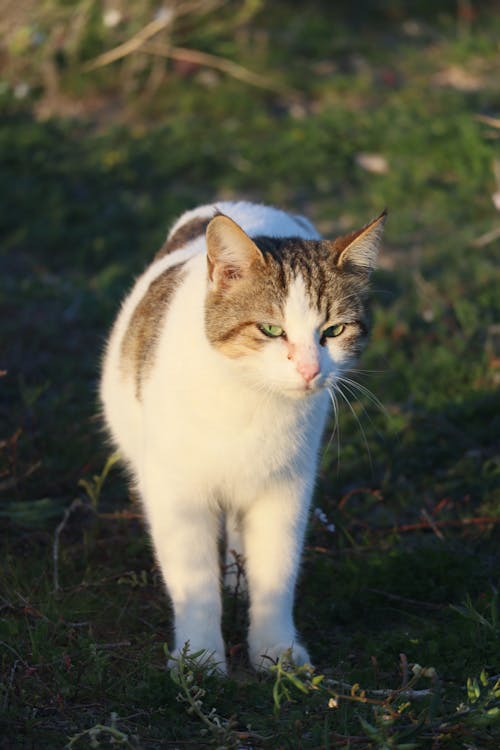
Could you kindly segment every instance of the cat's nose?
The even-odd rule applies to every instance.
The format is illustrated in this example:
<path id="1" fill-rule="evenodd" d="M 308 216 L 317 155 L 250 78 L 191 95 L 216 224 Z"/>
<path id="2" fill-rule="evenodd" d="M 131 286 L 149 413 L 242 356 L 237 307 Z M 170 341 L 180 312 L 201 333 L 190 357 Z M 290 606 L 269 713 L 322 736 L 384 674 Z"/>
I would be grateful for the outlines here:
<path id="1" fill-rule="evenodd" d="M 320 367 L 318 361 L 313 361 L 311 362 L 301 362 L 297 363 L 297 370 L 302 376 L 308 385 L 317 375 L 320 371 Z"/>

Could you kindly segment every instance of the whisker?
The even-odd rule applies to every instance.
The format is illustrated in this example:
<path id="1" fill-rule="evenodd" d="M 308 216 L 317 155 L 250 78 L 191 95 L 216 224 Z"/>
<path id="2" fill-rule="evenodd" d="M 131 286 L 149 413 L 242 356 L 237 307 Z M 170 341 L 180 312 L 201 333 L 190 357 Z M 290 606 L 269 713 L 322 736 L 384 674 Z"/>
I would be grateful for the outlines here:
<path id="1" fill-rule="evenodd" d="M 343 399 L 348 406 L 354 417 L 356 421 L 364 442 L 367 453 L 372 471 L 373 471 L 373 464 L 371 454 L 365 432 L 357 415 L 352 405 L 347 397 L 343 391 L 341 386 L 337 379 L 336 389 L 339 394 Z"/>
<path id="2" fill-rule="evenodd" d="M 339 407 L 337 399 L 335 393 L 327 386 L 327 391 L 331 400 L 334 414 L 334 426 L 331 434 L 326 446 L 324 450 L 327 451 L 329 448 L 335 436 L 337 439 L 337 472 L 339 471 L 340 465 L 340 430 L 339 411 Z"/>
<path id="3" fill-rule="evenodd" d="M 373 421 L 365 406 L 359 398 L 359 394 L 349 385 L 341 378 L 338 379 L 343 383 L 345 389 L 349 392 L 353 399 L 359 403 L 371 426 L 375 431 L 380 438 L 384 438 L 382 434 Z M 361 395 L 364 395 L 361 391 Z"/>
<path id="4" fill-rule="evenodd" d="M 353 388 L 358 391 L 364 396 L 375 406 L 383 413 L 386 418 L 389 418 L 388 412 L 382 403 L 378 398 L 372 391 L 362 384 L 350 378 L 343 376 L 338 376 L 338 380 L 343 383 L 347 384 Z"/>
<path id="5" fill-rule="evenodd" d="M 357 368 L 348 368 L 345 372 L 349 373 L 360 374 L 385 374 L 386 370 L 363 369 Z"/>
<path id="6" fill-rule="evenodd" d="M 355 400 L 359 401 L 366 416 L 370 424 L 380 439 L 384 440 L 384 436 L 372 419 L 369 413 L 360 399 L 360 396 L 368 399 L 369 403 L 377 408 L 388 421 L 389 415 L 383 404 L 380 401 L 368 388 L 358 382 L 351 379 L 340 376 L 339 379 L 349 391 Z"/>

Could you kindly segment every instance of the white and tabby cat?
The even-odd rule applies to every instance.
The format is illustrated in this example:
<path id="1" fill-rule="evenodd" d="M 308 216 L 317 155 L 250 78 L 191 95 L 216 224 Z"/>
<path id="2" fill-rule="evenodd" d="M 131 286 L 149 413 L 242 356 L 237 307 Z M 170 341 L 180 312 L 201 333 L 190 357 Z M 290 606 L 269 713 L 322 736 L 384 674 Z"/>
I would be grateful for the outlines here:
<path id="1" fill-rule="evenodd" d="M 374 267 L 386 212 L 360 230 L 332 241 L 323 240 L 309 221 L 271 207 L 244 202 L 223 202 L 189 211 L 175 223 L 165 243 L 124 302 L 109 339 L 103 367 L 101 398 L 107 425 L 132 473 L 145 508 L 156 553 L 175 611 L 175 644 L 178 650 L 188 640 L 192 651 L 206 649 L 223 672 L 227 669 L 221 629 L 220 567 L 217 549 L 221 517 L 225 518 L 228 549 L 244 556 L 250 604 L 249 653 L 253 666 L 263 668 L 290 647 L 296 664 L 309 662 L 308 653 L 297 637 L 292 614 L 295 585 L 316 469 L 318 449 L 330 402 L 328 390 L 362 350 L 367 334 L 364 305 L 370 273 Z"/>

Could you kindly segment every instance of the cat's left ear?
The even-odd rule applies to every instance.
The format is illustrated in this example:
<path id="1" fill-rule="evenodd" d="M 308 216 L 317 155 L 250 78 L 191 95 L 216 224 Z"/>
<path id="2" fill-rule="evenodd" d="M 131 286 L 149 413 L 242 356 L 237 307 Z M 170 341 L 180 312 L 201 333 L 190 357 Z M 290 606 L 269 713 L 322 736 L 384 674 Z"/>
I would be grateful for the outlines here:
<path id="1" fill-rule="evenodd" d="M 248 276 L 255 265 L 264 264 L 264 258 L 259 248 L 237 223 L 224 214 L 218 214 L 209 223 L 206 232 L 208 272 L 210 279 L 216 287 L 227 287 L 234 281 Z"/>
<path id="2" fill-rule="evenodd" d="M 375 268 L 377 258 L 387 214 L 385 209 L 380 215 L 359 230 L 337 238 L 331 242 L 331 248 L 335 255 L 337 266 L 342 267 L 348 264 L 364 270 L 369 273 Z"/>

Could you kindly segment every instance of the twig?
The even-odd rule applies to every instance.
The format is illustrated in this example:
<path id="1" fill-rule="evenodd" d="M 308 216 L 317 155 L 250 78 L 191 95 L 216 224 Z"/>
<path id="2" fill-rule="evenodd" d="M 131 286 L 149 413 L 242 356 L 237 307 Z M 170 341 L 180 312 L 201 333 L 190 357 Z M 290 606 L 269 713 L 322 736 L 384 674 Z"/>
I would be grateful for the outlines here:
<path id="1" fill-rule="evenodd" d="M 66 589 L 67 592 L 73 592 L 87 589 L 104 585 L 116 581 L 125 576 L 129 575 L 133 575 L 136 571 L 126 571 L 121 573 L 120 573 L 109 576 L 104 577 L 96 581 L 84 581 L 72 587 Z"/>
<path id="2" fill-rule="evenodd" d="M 458 526 L 496 524 L 500 523 L 500 518 L 486 517 L 479 517 L 475 518 L 452 519 L 437 521 L 434 522 L 435 527 Z M 398 533 L 432 528 L 427 521 L 423 522 L 403 525 L 398 527 L 392 527 L 385 529 L 376 529 L 381 532 L 390 531 Z"/>
<path id="3" fill-rule="evenodd" d="M 440 610 L 447 605 L 441 605 L 433 604 L 416 600 L 398 595 L 394 594 L 375 588 L 370 587 L 365 590 L 376 594 L 402 603 L 409 604 L 419 607 Z"/>
<path id="4" fill-rule="evenodd" d="M 17 667 L 21 660 L 16 659 L 11 670 L 8 683 L 6 687 L 5 692 L 3 703 L 3 711 L 5 712 L 8 706 L 9 696 L 10 692 L 12 688 L 14 678 Z"/>
<path id="5" fill-rule="evenodd" d="M 99 513 L 96 514 L 98 518 L 106 520 L 144 520 L 144 514 L 130 510 L 124 509 L 125 510 L 111 512 Z"/>
<path id="6" fill-rule="evenodd" d="M 155 19 L 144 27 L 127 41 L 108 51 L 103 53 L 87 63 L 82 68 L 83 72 L 89 72 L 98 68 L 103 67 L 127 56 L 138 49 L 150 38 L 171 24 L 175 15 L 171 12 L 163 17 Z"/>
<path id="7" fill-rule="evenodd" d="M 307 545 L 305 549 L 310 552 L 318 552 L 318 553 L 332 556 L 335 554 L 333 550 L 325 547 L 324 546 L 312 545 Z"/>
<path id="8" fill-rule="evenodd" d="M 73 748 L 75 744 L 85 737 L 90 738 L 90 747 L 99 747 L 101 743 L 99 742 L 100 735 L 109 736 L 111 743 L 119 745 L 130 750 L 134 750 L 134 746 L 129 742 L 128 735 L 116 728 L 117 716 L 114 712 L 111 715 L 111 726 L 105 725 L 100 723 L 71 737 L 65 748 Z"/>
<path id="9" fill-rule="evenodd" d="M 28 668 L 28 664 L 20 655 L 16 650 L 3 640 L 0 640 L 0 645 L 4 646 L 14 654 L 19 662 L 23 664 L 24 667 Z"/>
<path id="10" fill-rule="evenodd" d="M 188 62 L 202 66 L 217 69 L 231 76 L 236 79 L 257 87 L 280 93 L 291 95 L 295 93 L 291 90 L 277 84 L 264 77 L 259 75 L 236 63 L 226 58 L 192 49 L 180 47 L 172 47 L 154 42 L 143 45 L 141 51 L 147 53 L 185 62 Z"/>
<path id="11" fill-rule="evenodd" d="M 432 529 L 436 536 L 442 541 L 445 539 L 444 534 L 440 531 L 435 522 L 425 508 L 422 508 L 421 512 L 421 516 L 429 525 Z"/>
<path id="12" fill-rule="evenodd" d="M 416 690 L 409 686 L 405 686 L 395 689 L 374 689 L 366 688 L 363 692 L 374 696 L 378 696 L 388 698 L 392 700 L 396 697 L 420 698 L 428 696 L 432 693 L 432 689 L 426 689 Z M 353 686 L 346 682 L 328 678 L 325 682 L 326 685 L 338 686 L 345 690 L 352 691 Z M 352 695 L 348 696 L 344 695 L 339 695 L 339 699 L 352 699 L 356 697 Z M 413 677 L 407 685 L 415 684 L 415 680 Z M 367 703 L 373 702 L 366 698 Z M 377 700 L 375 703 L 379 703 Z"/>
<path id="13" fill-rule="evenodd" d="M 366 743 L 367 741 L 366 734 L 365 736 L 353 735 L 345 735 L 335 732 L 333 732 L 328 736 L 332 739 L 341 742 L 343 747 L 349 747 L 350 744 L 357 744 Z"/>
<path id="14" fill-rule="evenodd" d="M 80 498 L 76 498 L 65 511 L 62 520 L 57 527 L 54 535 L 53 550 L 53 592 L 55 593 L 60 590 L 58 565 L 59 559 L 59 548 L 60 536 L 66 525 L 69 518 L 76 508 L 80 507 L 84 504 Z"/>
<path id="15" fill-rule="evenodd" d="M 16 591 L 15 593 L 18 598 L 24 606 L 25 613 L 32 614 L 41 619 L 47 622 L 51 623 L 52 621 L 45 615 L 37 609 L 20 593 Z"/>
<path id="16" fill-rule="evenodd" d="M 486 124 L 496 129 L 500 129 L 500 119 L 485 115 L 477 114 L 479 115 L 475 115 L 474 119 L 478 121 Z"/>
<path id="17" fill-rule="evenodd" d="M 375 695 L 383 697 L 391 698 L 395 696 L 409 698 L 413 699 L 426 697 L 434 693 L 432 689 L 424 689 L 418 690 L 402 688 L 397 690 L 385 690 L 381 689 L 373 690 L 367 690 L 371 695 Z"/>
<path id="18" fill-rule="evenodd" d="M 367 494 L 379 499 L 383 498 L 380 490 L 367 487 L 358 487 L 349 491 L 341 497 L 337 505 L 339 510 L 343 510 L 348 500 L 352 497 L 358 494 Z"/>
<path id="19" fill-rule="evenodd" d="M 173 9 L 169 9 L 160 16 L 149 23 L 127 41 L 87 62 L 82 68 L 83 72 L 88 72 L 107 65 L 125 57 L 137 50 L 149 39 L 172 24 L 180 16 L 188 14 L 198 9 L 205 12 L 212 9 L 210 6 L 203 8 L 204 3 L 195 0 L 195 2 L 187 2 Z M 220 3 L 217 2 L 210 4 L 214 7 Z"/>
<path id="20" fill-rule="evenodd" d="M 402 689 L 405 689 L 407 687 L 409 680 L 409 669 L 407 657 L 405 653 L 400 653 L 400 660 L 402 672 Z"/>
<path id="21" fill-rule="evenodd" d="M 432 526 L 428 521 L 419 522 L 398 526 L 370 527 L 370 525 L 357 519 L 353 519 L 349 524 L 350 528 L 355 527 L 360 527 L 365 530 L 377 535 L 381 535 L 391 533 L 404 533 L 421 530 L 433 530 L 433 526 L 441 528 L 448 526 L 455 526 L 455 527 L 479 525 L 495 525 L 500 523 L 500 518 L 490 517 L 479 517 L 475 518 L 453 519 L 435 521 Z M 325 547 L 307 545 L 306 550 L 312 552 L 316 552 L 327 555 L 334 556 L 336 552 Z"/>
<path id="22" fill-rule="evenodd" d="M 374 534 L 397 533 L 402 533 L 420 530 L 428 530 L 433 528 L 427 521 L 419 522 L 397 526 L 371 527 L 367 524 L 356 519 L 353 519 L 350 524 L 351 527 L 356 526 L 371 530 Z M 439 528 L 449 526 L 487 525 L 496 524 L 500 523 L 500 518 L 492 517 L 479 517 L 475 518 L 453 519 L 434 521 L 434 525 Z"/>
<path id="23" fill-rule="evenodd" d="M 9 478 L 5 480 L 0 481 L 0 491 L 6 490 L 16 486 L 21 481 L 26 479 L 30 476 L 42 466 L 42 461 L 37 461 L 28 468 L 22 477 L 14 476 Z"/>
<path id="24" fill-rule="evenodd" d="M 472 246 L 480 248 L 485 246 L 500 237 L 500 226 L 484 234 L 472 241 Z"/>

